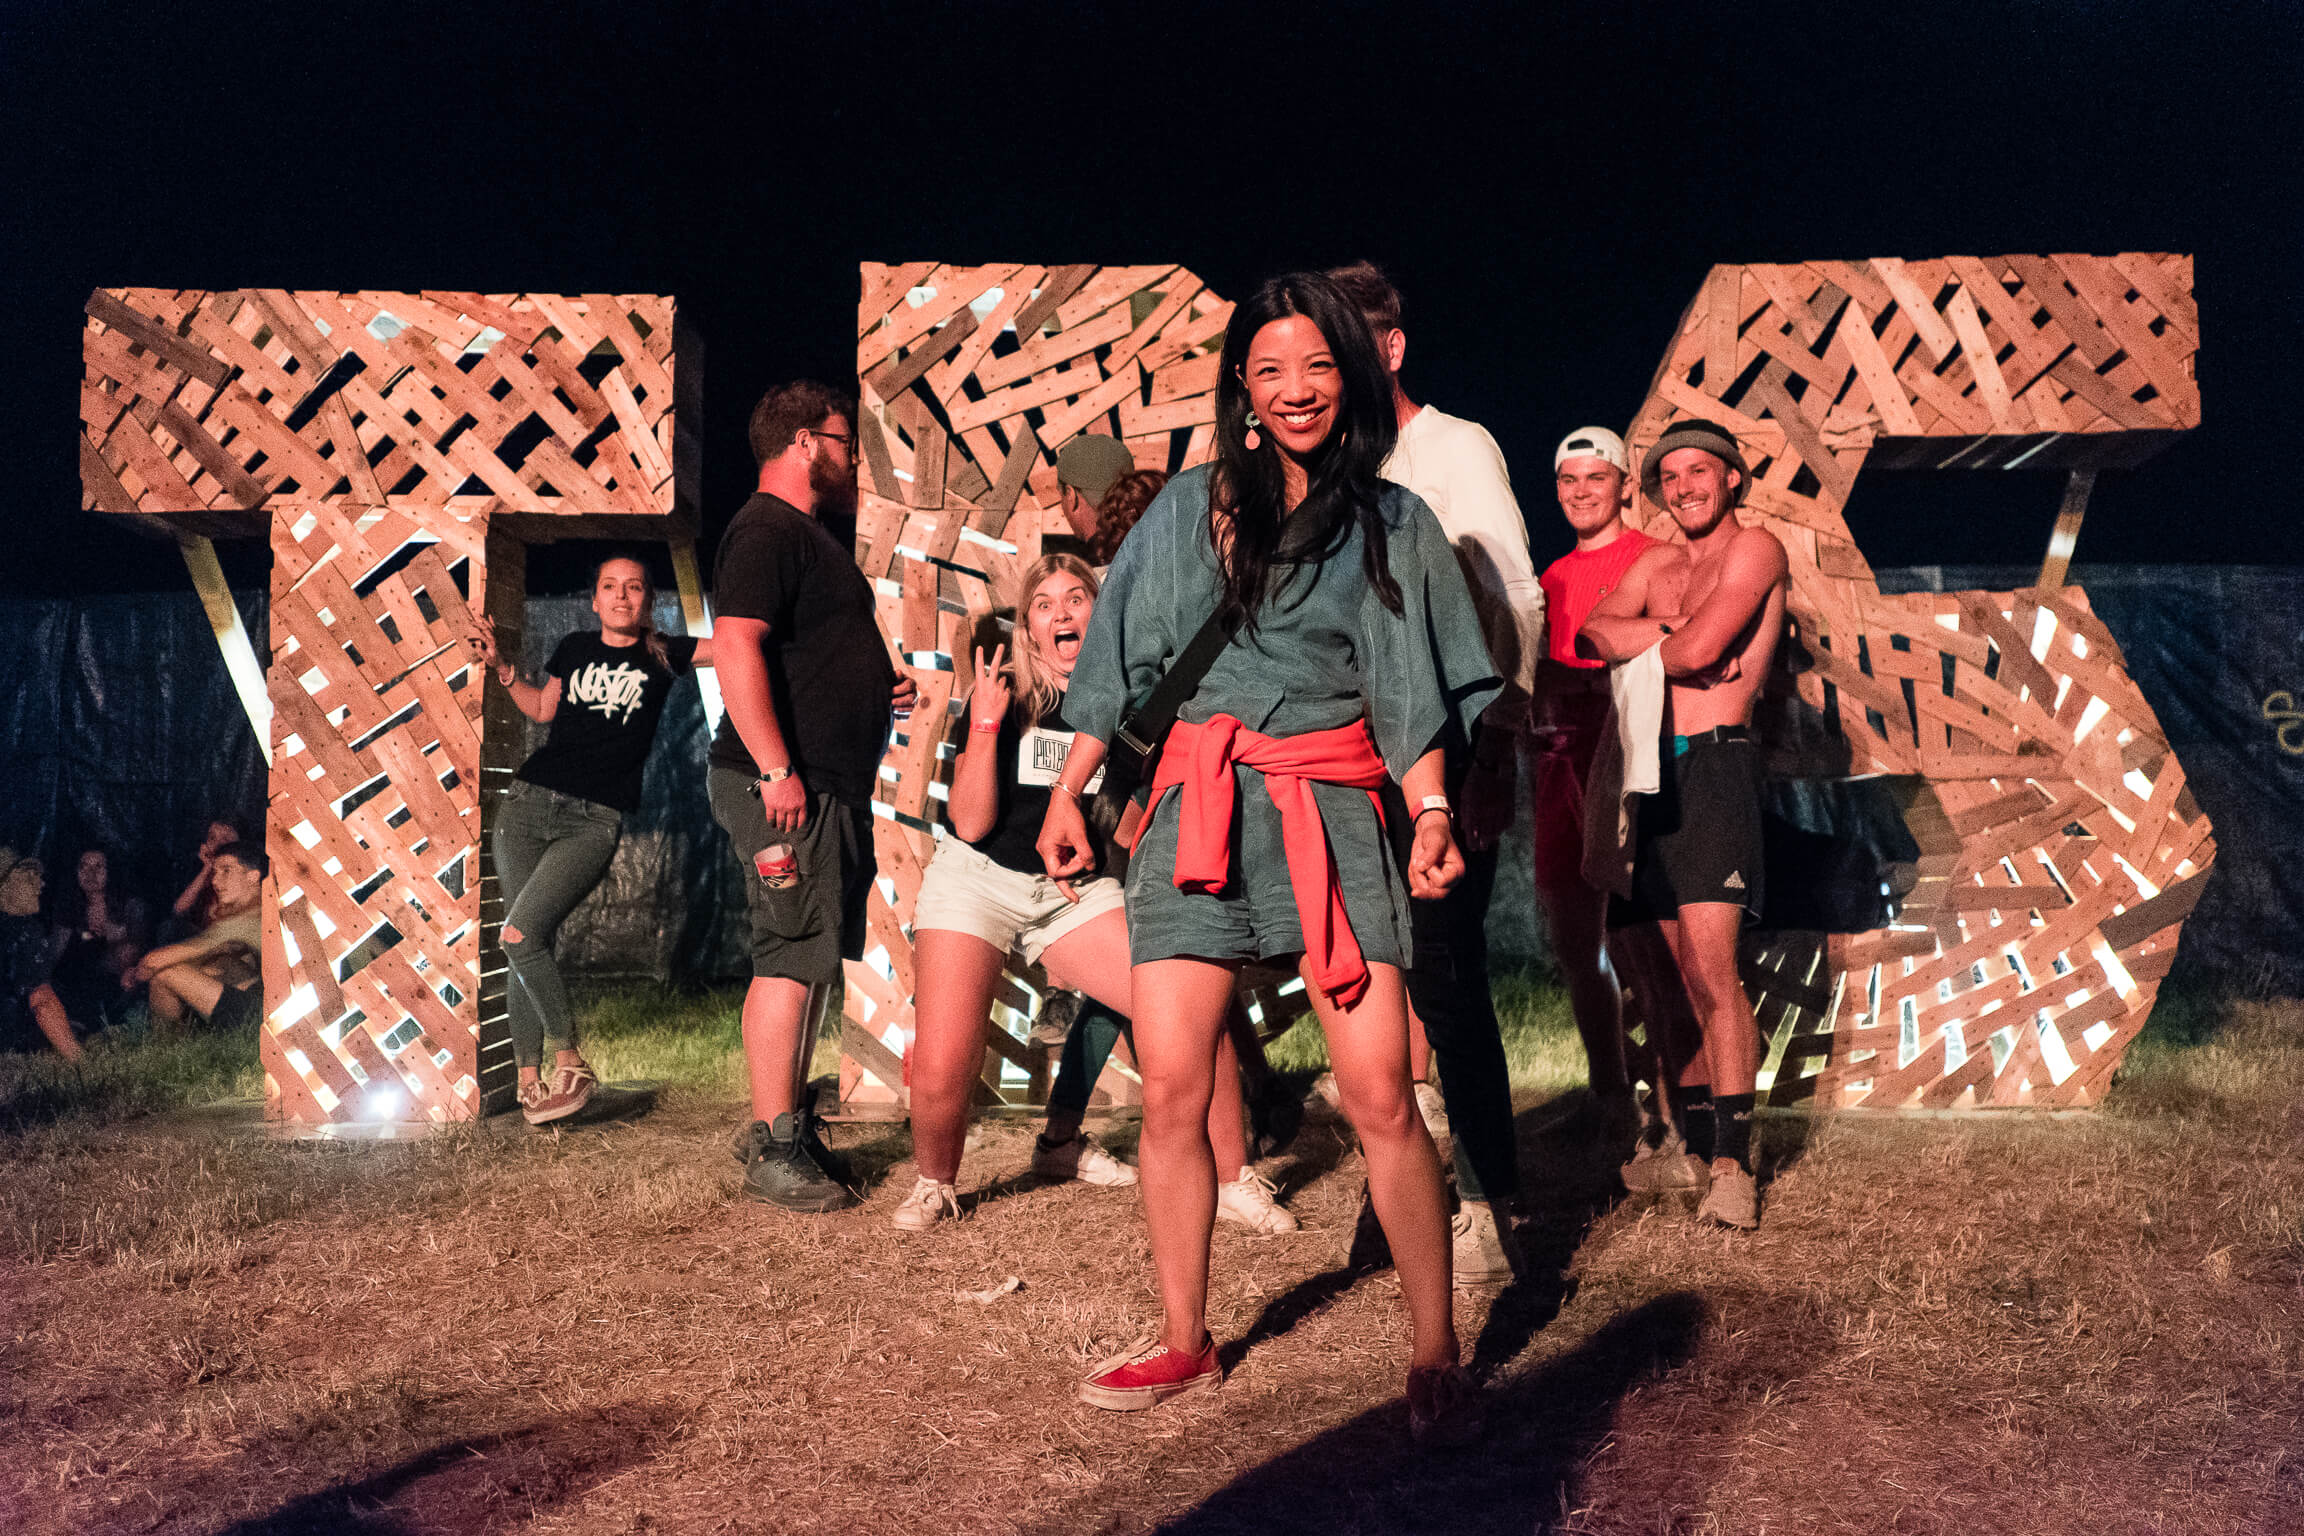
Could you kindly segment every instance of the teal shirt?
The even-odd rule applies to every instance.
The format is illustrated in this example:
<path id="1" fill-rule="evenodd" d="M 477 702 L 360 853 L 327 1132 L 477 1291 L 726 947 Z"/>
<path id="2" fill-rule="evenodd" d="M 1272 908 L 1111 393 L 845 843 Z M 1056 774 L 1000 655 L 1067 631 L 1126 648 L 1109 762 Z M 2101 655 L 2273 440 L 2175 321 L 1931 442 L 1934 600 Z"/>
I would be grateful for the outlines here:
<path id="1" fill-rule="evenodd" d="M 1253 634 L 1245 631 L 1218 658 L 1179 716 L 1194 723 L 1227 713 L 1266 735 L 1290 736 L 1368 720 L 1378 751 L 1396 782 L 1432 746 L 1467 740 L 1472 723 L 1501 689 L 1457 559 L 1434 515 L 1416 495 L 1387 481 L 1381 494 L 1389 570 L 1401 588 L 1403 612 L 1391 613 L 1366 578 L 1357 528 L 1325 563 L 1277 572 Z M 1131 698 L 1149 688 L 1219 604 L 1222 582 L 1209 530 L 1208 470 L 1200 467 L 1173 479 L 1122 544 L 1101 591 L 1067 694 L 1066 715 L 1077 730 L 1109 742 Z M 1130 864 L 1131 952 L 1136 963 L 1182 954 L 1267 959 L 1303 948 L 1279 840 L 1278 814 L 1256 770 L 1241 765 L 1234 880 L 1221 896 L 1189 895 L 1174 888 L 1175 796 L 1163 797 Z M 1365 791 L 1321 784 L 1315 788 L 1357 938 L 1368 960 L 1403 965 L 1410 950 L 1404 881 Z"/>

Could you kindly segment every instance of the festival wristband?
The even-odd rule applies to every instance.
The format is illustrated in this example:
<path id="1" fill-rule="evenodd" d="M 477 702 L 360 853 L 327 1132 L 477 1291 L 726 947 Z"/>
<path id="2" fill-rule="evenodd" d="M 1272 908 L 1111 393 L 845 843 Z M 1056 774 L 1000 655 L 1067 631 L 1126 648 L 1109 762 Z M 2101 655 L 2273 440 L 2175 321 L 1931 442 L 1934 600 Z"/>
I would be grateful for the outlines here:
<path id="1" fill-rule="evenodd" d="M 1415 818 L 1420 819 L 1422 815 L 1433 812 L 1452 813 L 1452 808 L 1447 798 L 1443 795 L 1427 795 L 1420 801 Z"/>
<path id="2" fill-rule="evenodd" d="M 988 723 L 972 721 L 970 727 L 971 733 L 997 734 L 1001 727 L 1001 722 L 996 720 Z"/>

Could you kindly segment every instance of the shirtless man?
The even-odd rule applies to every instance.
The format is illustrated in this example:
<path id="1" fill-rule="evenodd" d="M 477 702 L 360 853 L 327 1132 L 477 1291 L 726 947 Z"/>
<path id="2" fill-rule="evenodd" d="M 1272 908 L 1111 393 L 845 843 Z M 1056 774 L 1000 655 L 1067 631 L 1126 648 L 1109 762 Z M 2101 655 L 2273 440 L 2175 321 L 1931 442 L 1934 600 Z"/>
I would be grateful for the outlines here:
<path id="1" fill-rule="evenodd" d="M 1750 479 L 1733 434 L 1707 421 L 1683 420 L 1669 427 L 1643 461 L 1642 491 L 1670 514 L 1687 540 L 1684 548 L 1660 547 L 1637 560 L 1615 591 L 1596 605 L 1580 633 L 1591 654 L 1616 664 L 1658 645 L 1669 685 L 1660 791 L 1642 806 L 1635 852 L 1632 900 L 1610 922 L 1657 920 L 1682 975 L 1700 1028 L 1716 1123 L 1710 1182 L 1698 1218 L 1739 1229 L 1757 1226 L 1756 1184 L 1751 1167 L 1751 1121 L 1761 1040 L 1737 967 L 1737 943 L 1744 914 L 1761 910 L 1760 754 L 1749 727 L 1754 703 L 1783 631 L 1788 565 L 1782 545 L 1763 529 L 1743 527 L 1734 515 Z"/>

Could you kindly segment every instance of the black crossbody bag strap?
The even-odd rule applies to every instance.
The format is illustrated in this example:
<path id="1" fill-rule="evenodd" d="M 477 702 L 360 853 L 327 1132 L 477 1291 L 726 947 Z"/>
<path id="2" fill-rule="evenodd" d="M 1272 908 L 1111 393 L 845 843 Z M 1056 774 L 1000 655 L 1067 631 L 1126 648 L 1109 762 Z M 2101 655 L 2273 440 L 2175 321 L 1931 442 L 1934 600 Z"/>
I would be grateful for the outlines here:
<path id="1" fill-rule="evenodd" d="M 1115 745 L 1122 745 L 1139 760 L 1148 761 L 1163 742 L 1185 702 L 1189 700 L 1221 652 L 1231 643 L 1239 626 L 1236 615 L 1228 623 L 1221 603 L 1149 693 L 1142 706 L 1129 712 L 1116 730 Z"/>

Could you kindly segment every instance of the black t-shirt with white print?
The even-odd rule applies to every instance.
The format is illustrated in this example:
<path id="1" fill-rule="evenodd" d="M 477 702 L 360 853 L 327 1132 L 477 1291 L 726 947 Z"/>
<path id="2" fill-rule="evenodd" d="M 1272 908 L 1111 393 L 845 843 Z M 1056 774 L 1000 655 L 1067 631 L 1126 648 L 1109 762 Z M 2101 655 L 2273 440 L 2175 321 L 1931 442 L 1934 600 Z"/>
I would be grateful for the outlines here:
<path id="1" fill-rule="evenodd" d="M 671 669 L 658 664 L 644 643 L 621 647 L 608 645 L 597 632 L 577 632 L 560 642 L 546 671 L 561 681 L 561 696 L 544 745 L 528 757 L 517 775 L 522 780 L 626 812 L 640 808 L 644 768 L 669 694 L 677 677 L 689 672 L 696 647 L 694 638 L 663 636 Z"/>
<path id="2" fill-rule="evenodd" d="M 1012 707 L 997 736 L 999 805 L 993 829 L 970 845 L 1002 867 L 1033 875 L 1045 875 L 1045 864 L 1035 847 L 1056 781 L 1062 774 L 1075 733 L 1063 717 L 1061 696 L 1036 726 L 1024 728 L 1022 707 Z M 1102 787 L 1102 769 L 1089 784 L 1089 796 Z"/>

